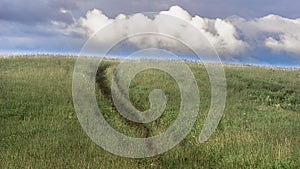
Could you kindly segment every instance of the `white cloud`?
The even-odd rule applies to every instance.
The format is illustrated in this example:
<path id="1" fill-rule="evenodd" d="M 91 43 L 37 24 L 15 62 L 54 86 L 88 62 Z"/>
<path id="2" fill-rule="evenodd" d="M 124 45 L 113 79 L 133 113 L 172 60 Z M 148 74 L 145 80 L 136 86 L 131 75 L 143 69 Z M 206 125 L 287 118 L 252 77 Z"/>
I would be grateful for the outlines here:
<path id="1" fill-rule="evenodd" d="M 190 33 L 188 24 L 190 24 L 197 28 L 204 36 L 205 38 L 209 40 L 219 53 L 221 55 L 236 55 L 245 51 L 247 47 L 247 43 L 239 39 L 235 26 L 229 22 L 221 19 L 209 19 L 198 16 L 193 17 L 185 10 L 178 6 L 173 6 L 167 11 L 162 11 L 153 18 L 149 18 L 143 14 L 136 14 L 132 16 L 128 16 L 121 14 L 114 19 L 109 18 L 103 14 L 100 10 L 95 9 L 88 12 L 84 18 L 80 18 L 76 24 L 86 29 L 86 33 L 89 37 L 94 33 L 117 19 L 125 19 L 122 24 L 113 28 L 110 33 L 98 40 L 102 42 L 102 43 L 110 41 L 122 34 L 125 37 L 138 30 L 142 30 L 146 32 L 149 30 L 155 30 L 160 33 L 167 33 L 175 37 L 188 38 L 195 43 L 195 47 L 199 48 L 203 40 L 199 43 L 199 39 Z M 170 47 L 176 47 L 179 42 L 156 36 L 148 36 L 146 37 L 138 37 L 130 38 L 129 41 L 139 47 L 159 47 L 160 45 Z M 167 15 L 179 18 L 185 21 L 185 26 L 182 25 L 182 22 L 171 21 L 170 18 L 164 17 Z"/>
<path id="2" fill-rule="evenodd" d="M 173 16 L 179 18 L 188 22 L 191 21 L 192 18 L 190 14 L 185 10 L 178 6 L 173 6 L 167 11 L 161 11 L 160 14 L 163 14 Z"/>
<path id="3" fill-rule="evenodd" d="M 300 36 L 296 36 L 289 33 L 287 33 L 280 35 L 279 41 L 271 37 L 267 38 L 265 42 L 266 46 L 274 50 L 275 51 L 283 51 L 290 52 L 296 54 L 300 54 Z"/>
<path id="4" fill-rule="evenodd" d="M 225 19 L 210 19 L 197 16 L 192 16 L 185 10 L 178 6 L 173 6 L 167 11 L 162 11 L 150 18 L 146 15 L 140 13 L 130 16 L 120 14 L 115 18 L 110 18 L 97 9 L 92 10 L 87 12 L 86 16 L 78 19 L 72 27 L 76 28 L 77 32 L 81 32 L 85 29 L 85 34 L 89 37 L 102 28 L 116 20 L 120 19 L 122 20 L 122 24 L 117 25 L 98 40 L 102 43 L 110 42 L 121 36 L 125 37 L 139 30 L 147 31 L 148 30 L 155 30 L 161 33 L 167 33 L 175 37 L 187 38 L 195 44 L 195 47 L 201 48 L 201 43 L 191 32 L 188 24 L 192 25 L 199 30 L 202 34 L 215 48 L 220 55 L 225 56 L 238 56 L 243 54 L 250 50 L 254 51 L 260 48 L 266 48 L 278 52 L 285 52 L 300 55 L 300 19 L 291 19 L 285 18 L 275 15 L 269 15 L 264 17 L 248 20 L 238 17 L 232 17 Z M 139 37 L 130 38 L 129 42 L 140 48 L 165 46 L 170 47 L 176 47 L 178 42 L 155 36 Z M 179 18 L 185 21 L 185 25 L 173 21 L 165 17 L 167 15 Z"/>
<path id="5" fill-rule="evenodd" d="M 300 19 L 290 19 L 281 17 L 281 16 L 271 14 L 264 17 L 251 20 L 247 20 L 240 18 L 235 18 L 231 20 L 236 27 L 241 30 L 242 34 L 246 37 L 248 41 L 252 41 L 257 43 L 259 45 L 264 46 L 274 51 L 281 51 L 300 55 Z"/>
<path id="6" fill-rule="evenodd" d="M 90 35 L 96 32 L 107 25 L 113 22 L 113 20 L 108 18 L 108 17 L 103 14 L 102 11 L 95 9 L 91 10 L 93 11 L 88 11 L 85 18 L 81 18 L 79 19 L 79 23 L 82 27 L 87 28 L 87 33 Z"/>
<path id="7" fill-rule="evenodd" d="M 239 39 L 239 36 L 236 29 L 231 23 L 221 19 L 212 19 L 202 18 L 198 16 L 195 16 L 192 20 L 192 24 L 201 31 L 204 35 L 215 47 L 219 53 L 227 55 L 237 55 L 242 53 L 248 48 L 248 44 L 245 42 Z"/>

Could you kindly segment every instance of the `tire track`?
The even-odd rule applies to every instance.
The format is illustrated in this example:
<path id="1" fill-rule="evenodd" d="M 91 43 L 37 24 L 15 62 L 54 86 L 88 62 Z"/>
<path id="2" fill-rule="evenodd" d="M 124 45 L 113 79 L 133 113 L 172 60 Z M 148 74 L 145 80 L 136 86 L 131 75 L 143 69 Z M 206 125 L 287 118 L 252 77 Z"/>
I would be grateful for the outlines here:
<path id="1" fill-rule="evenodd" d="M 105 98 L 110 100 L 111 102 L 112 100 L 111 90 L 110 87 L 104 82 L 107 81 L 106 74 L 106 72 L 107 68 L 111 66 L 111 64 L 105 64 L 107 65 L 99 66 L 96 76 L 96 81 L 99 87 L 101 92 L 104 96 Z M 142 123 L 137 123 L 129 121 L 132 122 L 130 123 L 135 125 L 139 128 L 145 133 L 144 137 L 147 138 L 151 136 L 152 135 L 151 131 L 146 125 Z M 126 96 L 124 90 L 123 91 L 119 82 L 119 78 L 116 76 L 114 76 L 114 80 L 117 85 L 118 90 L 119 90 L 122 97 L 124 97 Z M 147 142 L 147 144 L 148 150 L 152 153 L 154 153 L 155 149 L 153 143 L 151 142 Z M 128 111 L 128 108 L 124 106 L 121 108 Z M 139 118 L 134 115 L 135 114 L 130 114 L 135 118 Z M 127 118 L 126 121 L 128 121 Z M 116 72 L 115 75 L 117 74 Z"/>

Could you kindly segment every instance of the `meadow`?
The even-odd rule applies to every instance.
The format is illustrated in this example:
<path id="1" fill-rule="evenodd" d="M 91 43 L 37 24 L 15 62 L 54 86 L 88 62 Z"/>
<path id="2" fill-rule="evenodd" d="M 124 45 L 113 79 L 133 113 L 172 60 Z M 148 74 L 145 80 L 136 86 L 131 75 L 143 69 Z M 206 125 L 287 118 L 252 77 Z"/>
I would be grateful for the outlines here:
<path id="1" fill-rule="evenodd" d="M 203 65 L 194 63 L 188 63 L 197 81 L 200 93 L 200 108 L 198 118 L 192 130 L 184 140 L 168 152 L 152 157 L 140 159 L 125 158 L 114 155 L 104 150 L 93 142 L 84 132 L 78 120 L 74 109 L 72 95 L 72 81 L 75 58 L 59 57 L 17 57 L 13 58 L 0 58 L 0 168 L 158 168 L 300 168 L 300 70 L 288 70 L 269 68 L 245 66 L 224 66 L 227 83 L 227 96 L 226 105 L 223 117 L 216 130 L 207 142 L 199 144 L 197 140 L 210 106 L 210 87 L 208 75 Z M 168 98 L 166 109 L 160 118 L 152 122 L 141 125 L 130 121 L 122 117 L 117 111 L 112 101 L 110 87 L 112 76 L 118 64 L 116 60 L 105 60 L 99 67 L 95 85 L 98 104 L 106 120 L 117 130 L 127 135 L 137 137 L 148 137 L 165 131 L 175 120 L 179 110 L 180 93 L 175 81 L 166 73 L 152 69 L 141 72 L 132 80 L 130 87 L 130 98 L 134 106 L 140 110 L 146 110 L 150 107 L 148 96 L 151 91 L 156 88 L 162 89 Z"/>

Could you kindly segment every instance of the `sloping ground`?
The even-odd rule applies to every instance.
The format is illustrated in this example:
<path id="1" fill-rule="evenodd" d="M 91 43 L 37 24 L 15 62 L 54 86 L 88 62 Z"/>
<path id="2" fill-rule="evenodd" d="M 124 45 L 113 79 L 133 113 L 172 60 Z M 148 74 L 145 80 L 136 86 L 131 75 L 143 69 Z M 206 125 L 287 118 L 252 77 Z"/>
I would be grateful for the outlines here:
<path id="1" fill-rule="evenodd" d="M 207 143 L 197 144 L 197 139 L 208 111 L 210 100 L 210 90 L 207 74 L 203 66 L 194 64 L 189 65 L 195 75 L 199 87 L 201 106 L 199 116 L 190 134 L 177 146 L 164 154 L 150 158 L 142 159 L 132 159 L 119 157 L 106 152 L 91 141 L 81 128 L 74 111 L 72 99 L 72 77 L 75 60 L 66 58 L 9 58 L 0 60 L 0 168 L 121 168 L 183 168 L 300 168 L 299 156 L 300 152 L 300 105 L 300 71 L 246 67 L 225 67 L 227 82 L 227 102 L 223 118 L 216 131 Z M 97 97 L 101 109 L 106 120 L 117 130 L 127 135 L 137 137 L 146 137 L 164 132 L 175 120 L 179 109 L 180 95 L 178 87 L 173 79 L 163 72 L 153 70 L 143 71 L 136 76 L 131 83 L 130 90 L 130 98 L 134 106 L 140 110 L 147 110 L 149 106 L 148 96 L 151 91 L 156 88 L 162 89 L 168 97 L 168 103 L 164 113 L 161 117 L 153 122 L 145 124 L 137 124 L 122 117 L 113 105 L 110 94 L 110 86 L 114 71 L 118 63 L 114 61 L 107 61 L 100 66 L 96 79 Z"/>

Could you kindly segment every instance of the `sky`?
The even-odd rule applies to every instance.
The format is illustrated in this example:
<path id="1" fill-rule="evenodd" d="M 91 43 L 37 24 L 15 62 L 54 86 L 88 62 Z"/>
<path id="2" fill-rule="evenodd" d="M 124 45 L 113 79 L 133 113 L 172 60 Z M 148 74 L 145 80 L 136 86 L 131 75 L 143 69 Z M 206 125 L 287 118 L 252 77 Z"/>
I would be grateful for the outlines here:
<path id="1" fill-rule="evenodd" d="M 168 27 L 167 23 L 159 19 L 159 16 L 165 14 L 181 18 L 187 23 L 192 25 L 202 32 L 203 36 L 210 41 L 224 62 L 234 63 L 300 67 L 300 14 L 299 10 L 300 2 L 299 0 L 212 0 L 183 0 L 179 1 L 175 0 L 123 0 L 75 0 L 30 0 L 26 1 L 20 0 L 0 0 L 0 54 L 50 53 L 69 54 L 78 54 L 87 40 L 102 27 L 116 20 L 121 18 L 125 20 L 124 24 L 131 29 L 125 30 L 112 31 L 107 37 L 100 39 L 104 42 L 109 42 L 115 34 L 121 33 L 125 36 L 136 30 L 137 25 L 146 29 L 151 25 L 157 25 L 151 29 L 159 30 L 163 27 L 168 28 L 170 32 L 177 36 L 183 36 L 192 37 L 194 36 L 176 26 L 172 27 Z M 158 12 L 158 18 L 150 20 L 143 15 L 132 15 L 144 12 Z M 138 48 L 144 43 L 145 39 L 137 38 L 130 41 L 131 46 Z M 161 47 L 154 44 L 152 39 L 146 38 L 148 47 Z"/>

